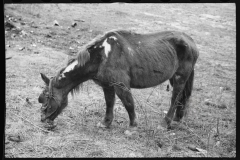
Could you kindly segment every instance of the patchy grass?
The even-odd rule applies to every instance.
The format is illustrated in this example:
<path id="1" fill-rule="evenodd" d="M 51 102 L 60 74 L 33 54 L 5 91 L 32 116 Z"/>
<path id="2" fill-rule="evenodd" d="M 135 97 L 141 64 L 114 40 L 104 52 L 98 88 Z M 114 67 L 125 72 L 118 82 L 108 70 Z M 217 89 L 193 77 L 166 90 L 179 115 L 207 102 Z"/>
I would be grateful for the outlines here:
<path id="1" fill-rule="evenodd" d="M 11 4 L 5 5 L 5 21 L 11 17 L 17 20 L 9 20 L 18 28 L 5 32 L 6 50 L 6 57 L 13 57 L 6 61 L 6 113 L 5 136 L 5 157 L 236 157 L 236 47 L 235 4 L 133 4 L 115 3 L 111 4 Z M 142 33 L 167 30 L 177 30 L 185 32 L 194 39 L 200 51 L 200 55 L 195 68 L 195 78 L 191 104 L 187 115 L 181 123 L 173 123 L 174 130 L 166 130 L 160 127 L 160 121 L 169 107 L 171 92 L 166 92 L 166 82 L 153 88 L 139 90 L 133 89 L 139 126 L 137 132 L 130 136 L 125 134 L 129 121 L 127 113 L 118 98 L 114 109 L 115 117 L 110 129 L 102 129 L 95 126 L 103 119 L 105 112 L 105 105 L 102 89 L 91 81 L 85 82 L 81 91 L 75 98 L 69 96 L 69 105 L 56 120 L 59 125 L 52 131 L 45 131 L 40 121 L 40 106 L 37 99 L 42 90 L 43 84 L 39 73 L 43 72 L 50 76 L 54 76 L 58 70 L 66 64 L 68 57 L 76 54 L 78 49 L 97 35 L 109 30 L 117 28 L 129 29 Z M 54 19 L 58 21 L 60 26 L 53 26 Z M 72 22 L 77 22 L 77 27 L 71 27 Z"/>

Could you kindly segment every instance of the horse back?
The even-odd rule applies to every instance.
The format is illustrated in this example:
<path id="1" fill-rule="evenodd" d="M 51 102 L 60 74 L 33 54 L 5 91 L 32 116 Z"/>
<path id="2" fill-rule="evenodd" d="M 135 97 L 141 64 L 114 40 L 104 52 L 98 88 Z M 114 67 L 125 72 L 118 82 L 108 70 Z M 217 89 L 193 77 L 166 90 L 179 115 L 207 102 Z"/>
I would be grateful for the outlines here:
<path id="1" fill-rule="evenodd" d="M 138 34 L 133 32 L 123 31 L 116 31 L 107 34 L 116 37 L 116 41 L 112 42 L 112 50 L 108 58 L 105 63 L 103 68 L 106 68 L 108 71 L 106 77 L 111 77 L 115 81 L 123 81 L 130 84 L 129 88 L 130 87 L 135 88 L 145 88 L 154 86 L 159 84 L 171 78 L 178 68 L 180 63 L 186 59 L 194 57 L 191 52 L 191 50 L 196 50 L 196 46 L 191 38 L 185 34 L 180 32 L 170 31 L 160 32 L 148 34 Z"/>

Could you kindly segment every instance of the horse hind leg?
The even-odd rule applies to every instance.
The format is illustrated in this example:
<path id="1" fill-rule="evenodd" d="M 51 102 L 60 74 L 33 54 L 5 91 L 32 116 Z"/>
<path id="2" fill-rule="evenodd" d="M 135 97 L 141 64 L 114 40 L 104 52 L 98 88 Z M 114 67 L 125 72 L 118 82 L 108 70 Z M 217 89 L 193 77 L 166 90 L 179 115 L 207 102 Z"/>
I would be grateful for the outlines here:
<path id="1" fill-rule="evenodd" d="M 173 85 L 173 89 L 171 101 L 171 105 L 167 114 L 164 119 L 165 119 L 165 122 L 161 125 L 167 125 L 168 128 L 171 128 L 171 122 L 173 118 L 174 114 L 176 110 L 177 109 L 178 109 L 177 114 L 178 117 L 181 118 L 183 117 L 180 115 L 183 115 L 182 112 L 184 109 L 183 110 L 182 106 L 186 105 L 182 103 L 185 103 L 186 98 L 184 98 L 182 93 L 185 92 L 187 86 L 186 86 L 189 75 L 189 72 L 176 72 L 172 78 L 171 77 L 170 84 L 172 80 Z M 166 122 L 166 124 L 164 123 Z"/>
<path id="2" fill-rule="evenodd" d="M 176 121 L 180 121 L 183 117 L 184 116 L 185 116 L 187 112 L 187 108 L 189 107 L 189 101 L 191 94 L 193 86 L 194 75 L 194 71 L 193 69 L 186 83 L 183 92 L 182 90 L 182 95 L 180 100 L 179 101 L 180 105 L 178 105 L 176 111 L 175 116 L 173 120 Z"/>
<path id="3" fill-rule="evenodd" d="M 180 99 L 179 99 L 177 104 L 176 105 L 176 110 L 175 115 L 173 119 L 173 121 L 177 121 L 177 122 L 181 121 L 181 120 L 185 114 L 186 110 L 186 109 L 188 106 L 189 105 L 187 96 L 185 90 L 183 90 L 181 94 L 182 94 Z"/>

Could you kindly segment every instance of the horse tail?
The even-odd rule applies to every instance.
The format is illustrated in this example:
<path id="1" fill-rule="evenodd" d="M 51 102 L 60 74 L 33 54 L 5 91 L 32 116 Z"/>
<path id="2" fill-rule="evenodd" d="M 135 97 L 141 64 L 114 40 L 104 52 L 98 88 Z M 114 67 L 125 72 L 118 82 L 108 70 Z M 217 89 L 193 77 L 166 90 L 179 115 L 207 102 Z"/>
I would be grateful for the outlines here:
<path id="1" fill-rule="evenodd" d="M 194 68 L 191 72 L 191 73 L 185 85 L 185 87 L 183 91 L 184 92 L 183 95 L 185 95 L 187 99 L 191 96 L 192 91 L 193 87 L 194 75 Z"/>
<path id="2" fill-rule="evenodd" d="M 194 66 L 199 56 L 199 51 L 197 50 L 196 45 L 194 45 L 195 47 L 193 47 L 191 51 L 193 56 L 193 63 L 192 70 L 188 79 L 185 85 L 184 92 L 185 90 L 186 97 L 188 100 L 191 95 L 193 89 L 194 73 Z"/>

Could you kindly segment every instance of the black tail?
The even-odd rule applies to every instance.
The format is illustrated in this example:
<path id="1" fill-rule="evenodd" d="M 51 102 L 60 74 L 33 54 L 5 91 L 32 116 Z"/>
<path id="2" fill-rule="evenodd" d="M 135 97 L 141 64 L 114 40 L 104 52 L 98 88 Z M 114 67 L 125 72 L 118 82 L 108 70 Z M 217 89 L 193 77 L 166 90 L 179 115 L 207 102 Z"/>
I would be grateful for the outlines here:
<path id="1" fill-rule="evenodd" d="M 194 75 L 194 69 L 193 69 L 185 85 L 185 87 L 183 91 L 183 95 L 185 95 L 187 99 L 191 96 L 192 91 L 193 87 Z"/>

